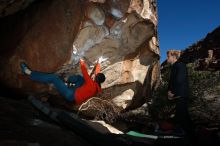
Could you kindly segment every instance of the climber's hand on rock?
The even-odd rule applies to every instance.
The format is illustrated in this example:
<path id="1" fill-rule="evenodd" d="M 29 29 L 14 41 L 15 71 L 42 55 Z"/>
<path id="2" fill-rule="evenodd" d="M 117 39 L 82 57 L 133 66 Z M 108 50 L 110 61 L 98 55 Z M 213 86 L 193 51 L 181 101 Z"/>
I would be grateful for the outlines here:
<path id="1" fill-rule="evenodd" d="M 73 47 L 73 54 L 76 55 L 78 51 L 76 47 L 75 46 L 74 44 Z"/>
<path id="2" fill-rule="evenodd" d="M 99 64 L 107 60 L 107 58 L 104 58 L 102 55 L 100 58 L 99 56 L 98 62 Z"/>

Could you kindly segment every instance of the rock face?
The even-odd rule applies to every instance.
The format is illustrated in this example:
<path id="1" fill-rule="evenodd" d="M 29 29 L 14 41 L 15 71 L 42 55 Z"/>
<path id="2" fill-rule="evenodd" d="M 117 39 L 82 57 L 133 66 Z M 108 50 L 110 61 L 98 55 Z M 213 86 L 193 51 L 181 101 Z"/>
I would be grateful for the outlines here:
<path id="1" fill-rule="evenodd" d="M 36 0 L 0 0 L 0 17 L 4 17 L 15 13 L 20 10 L 22 10 L 29 6 L 31 3 L 35 1 Z"/>
<path id="2" fill-rule="evenodd" d="M 7 17 L 1 18 L 0 29 L 1 63 L 0 61 L 1 71 L 0 76 L 1 82 L 6 83 L 7 86 L 20 89 L 24 91 L 36 92 L 37 91 L 49 91 L 48 87 L 31 81 L 26 77 L 22 76 L 19 67 L 19 61 L 25 61 L 34 70 L 45 72 L 57 72 L 65 75 L 80 73 L 78 66 L 79 56 L 83 56 L 87 63 L 90 71 L 98 58 L 102 56 L 106 60 L 101 64 L 102 71 L 106 76 L 106 80 L 103 86 L 103 93 L 100 98 L 109 101 L 121 109 L 128 107 L 132 109 L 140 106 L 145 103 L 146 99 L 151 97 L 151 92 L 158 86 L 159 72 L 159 63 L 160 53 L 158 45 L 157 28 L 157 13 L 156 2 L 153 0 L 114 0 L 102 1 L 56 0 L 52 1 L 46 0 L 44 1 L 37 1 L 21 12 Z M 77 50 L 77 54 L 71 53 Z"/>
<path id="3" fill-rule="evenodd" d="M 39 2 L 35 3 L 22 12 L 9 17 L 5 17 L 1 19 L 0 27 L 1 31 L 1 39 L 0 43 L 2 47 L 1 52 L 1 81 L 7 83 L 8 86 L 17 88 L 28 89 L 42 89 L 37 85 L 35 85 L 27 79 L 20 74 L 19 62 L 24 61 L 28 63 L 33 69 L 41 71 L 50 72 L 55 71 L 58 67 L 63 65 L 71 55 L 72 42 L 78 31 L 82 18 L 80 4 L 78 0 L 72 1 L 62 1 L 57 0 L 55 1 L 49 1 Z"/>

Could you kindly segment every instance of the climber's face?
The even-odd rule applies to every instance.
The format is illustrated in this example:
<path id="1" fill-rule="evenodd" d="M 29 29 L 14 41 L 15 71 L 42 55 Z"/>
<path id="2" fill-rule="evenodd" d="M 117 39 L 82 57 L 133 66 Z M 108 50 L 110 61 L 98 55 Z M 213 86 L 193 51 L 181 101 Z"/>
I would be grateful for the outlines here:
<path id="1" fill-rule="evenodd" d="M 172 55 L 170 54 L 172 53 L 168 53 L 167 56 L 167 62 L 171 64 L 172 64 L 176 61 L 176 57 Z"/>

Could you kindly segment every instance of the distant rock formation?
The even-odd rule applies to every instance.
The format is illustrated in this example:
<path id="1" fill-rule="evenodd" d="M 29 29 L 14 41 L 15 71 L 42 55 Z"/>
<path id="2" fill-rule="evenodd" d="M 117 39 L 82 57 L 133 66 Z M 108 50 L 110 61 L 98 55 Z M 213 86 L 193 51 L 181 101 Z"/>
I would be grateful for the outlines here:
<path id="1" fill-rule="evenodd" d="M 212 32 L 208 34 L 205 38 L 201 40 L 189 47 L 185 50 L 184 51 L 181 57 L 184 63 L 191 63 L 195 62 L 198 70 L 211 70 L 215 71 L 216 70 L 220 70 L 220 26 L 219 26 Z"/>

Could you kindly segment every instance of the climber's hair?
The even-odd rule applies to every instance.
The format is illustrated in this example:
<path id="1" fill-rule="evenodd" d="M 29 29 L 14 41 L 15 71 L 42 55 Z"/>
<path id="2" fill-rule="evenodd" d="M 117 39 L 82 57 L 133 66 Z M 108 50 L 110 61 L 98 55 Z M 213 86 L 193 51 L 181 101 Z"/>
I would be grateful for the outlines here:
<path id="1" fill-rule="evenodd" d="M 178 50 L 169 50 L 168 52 L 167 50 L 167 55 L 168 55 L 171 54 L 169 55 L 176 57 L 174 58 L 179 59 L 182 53 L 182 51 Z"/>
<path id="2" fill-rule="evenodd" d="M 95 81 L 97 82 L 100 87 L 101 87 L 101 85 L 106 79 L 105 75 L 102 73 L 98 73 L 95 77 Z"/>

